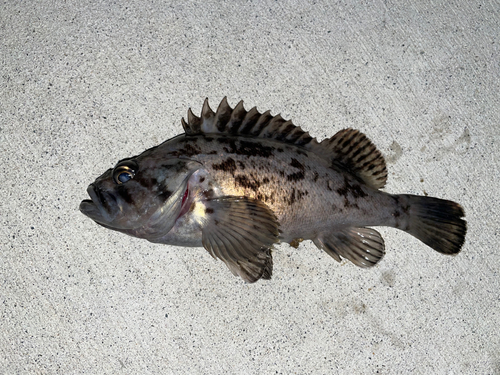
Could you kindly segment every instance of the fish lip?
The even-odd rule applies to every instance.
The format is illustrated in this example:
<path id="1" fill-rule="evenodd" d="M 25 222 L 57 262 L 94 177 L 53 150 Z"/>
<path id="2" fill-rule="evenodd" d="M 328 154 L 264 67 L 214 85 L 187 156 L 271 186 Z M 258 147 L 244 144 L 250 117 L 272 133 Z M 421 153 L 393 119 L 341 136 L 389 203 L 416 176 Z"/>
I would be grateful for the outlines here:
<path id="1" fill-rule="evenodd" d="M 88 195 L 90 196 L 91 200 L 94 204 L 96 204 L 98 203 L 102 205 L 102 201 L 101 200 L 98 196 L 97 194 L 95 185 L 93 183 L 88 186 L 87 191 Z"/>
<path id="2" fill-rule="evenodd" d="M 89 216 L 89 213 L 94 212 L 98 207 L 97 203 L 95 202 L 100 203 L 100 202 L 94 190 L 95 189 L 94 184 L 90 184 L 87 189 L 87 194 L 89 195 L 90 199 L 86 199 L 82 200 L 80 204 L 79 209 L 82 213 L 88 216 Z"/>
<path id="3" fill-rule="evenodd" d="M 80 212 L 81 212 L 86 216 L 97 222 L 103 221 L 102 220 L 102 216 L 99 207 L 95 203 L 95 202 L 89 199 L 86 199 L 81 201 L 79 208 Z"/>
<path id="4" fill-rule="evenodd" d="M 85 199 L 80 203 L 79 210 L 85 215 L 97 222 L 105 224 L 110 221 L 109 215 L 104 206 L 103 200 L 100 195 L 95 185 L 93 183 L 88 186 L 87 191 L 90 199 Z"/>

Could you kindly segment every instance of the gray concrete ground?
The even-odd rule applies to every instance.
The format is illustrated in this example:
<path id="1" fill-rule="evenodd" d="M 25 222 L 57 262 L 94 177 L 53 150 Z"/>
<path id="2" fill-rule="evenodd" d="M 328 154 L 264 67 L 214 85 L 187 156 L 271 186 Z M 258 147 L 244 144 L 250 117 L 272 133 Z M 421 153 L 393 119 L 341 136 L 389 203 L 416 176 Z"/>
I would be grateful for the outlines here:
<path id="1" fill-rule="evenodd" d="M 375 374 L 500 374 L 499 212 L 500 118 L 500 4 L 493 1 L 340 2 L 278 1 L 53 1 L 5 1 L 0 6 L 0 154 L 1 166 L 0 373 L 5 374 Z M 101 228 L 78 212 L 79 201 L 86 198 L 86 185 L 121 158 L 134 155 L 181 132 L 180 120 L 190 106 L 197 113 L 207 96 L 215 107 L 225 94 L 233 106 L 242 98 L 248 106 L 280 113 L 322 140 L 347 126 L 364 131 L 386 156 L 389 170 L 388 192 L 427 194 L 461 202 L 466 212 L 469 230 L 463 251 L 456 257 L 442 256 L 403 232 L 382 227 L 388 254 L 378 266 L 366 271 L 348 263 L 339 264 L 306 241 L 297 249 L 281 244 L 275 252 L 274 279 L 249 285 L 232 276 L 223 264 L 212 259 L 204 249 L 156 245 Z"/>

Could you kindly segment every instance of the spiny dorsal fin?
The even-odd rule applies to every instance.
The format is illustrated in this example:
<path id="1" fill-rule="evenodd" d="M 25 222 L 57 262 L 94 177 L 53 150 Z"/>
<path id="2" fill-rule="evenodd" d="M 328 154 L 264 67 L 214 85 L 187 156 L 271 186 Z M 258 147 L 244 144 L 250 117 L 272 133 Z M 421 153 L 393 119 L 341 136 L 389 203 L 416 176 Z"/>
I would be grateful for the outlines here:
<path id="1" fill-rule="evenodd" d="M 347 129 L 342 130 L 329 139 L 325 139 L 321 143 L 290 121 L 284 120 L 279 114 L 273 117 L 268 110 L 262 114 L 254 107 L 249 111 L 245 110 L 241 100 L 234 109 L 230 107 L 227 101 L 227 97 L 224 97 L 215 113 L 210 107 L 207 99 L 205 99 L 200 117 L 195 116 L 192 111 L 188 109 L 187 123 L 182 119 L 182 125 L 187 135 L 209 134 L 222 134 L 274 139 L 282 142 L 301 147 L 345 168 L 362 180 L 368 185 L 377 189 L 384 187 L 387 177 L 387 172 L 385 162 L 382 155 L 366 136 L 357 130 Z"/>

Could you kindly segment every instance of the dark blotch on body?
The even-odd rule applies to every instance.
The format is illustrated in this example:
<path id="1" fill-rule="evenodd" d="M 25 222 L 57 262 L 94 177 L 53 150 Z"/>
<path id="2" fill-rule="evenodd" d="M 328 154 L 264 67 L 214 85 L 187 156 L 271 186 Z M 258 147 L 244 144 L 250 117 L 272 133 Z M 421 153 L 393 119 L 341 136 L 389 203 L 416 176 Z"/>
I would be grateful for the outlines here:
<path id="1" fill-rule="evenodd" d="M 194 146 L 190 144 L 186 144 L 184 150 L 184 155 L 189 157 L 190 156 L 196 155 L 200 153 L 201 153 L 201 149 L 198 147 L 194 147 L 197 145 L 195 144 Z"/>
<path id="2" fill-rule="evenodd" d="M 306 191 L 298 190 L 294 188 L 292 188 L 290 196 L 286 199 L 285 198 L 285 202 L 289 205 L 293 205 L 294 203 L 299 201 L 303 199 L 304 197 L 308 195 L 308 192 Z"/>
<path id="3" fill-rule="evenodd" d="M 268 157 L 273 156 L 274 149 L 268 146 L 264 146 L 257 142 L 240 141 L 240 148 L 238 153 L 242 155 L 253 156 Z"/>
<path id="4" fill-rule="evenodd" d="M 217 137 L 217 142 L 228 145 L 228 147 L 224 146 L 223 149 L 226 153 L 236 153 L 236 148 L 237 150 L 235 138 L 233 139 L 225 137 L 219 137 L 218 139 Z"/>
<path id="5" fill-rule="evenodd" d="M 254 178 L 250 179 L 245 175 L 239 175 L 235 177 L 235 183 L 236 185 L 244 188 L 254 190 L 256 193 L 261 185 L 261 183 Z"/>
<path id="6" fill-rule="evenodd" d="M 300 170 L 287 176 L 288 181 L 296 181 L 303 180 L 305 177 L 304 173 L 305 167 L 297 160 L 293 158 L 292 157 L 290 165 L 295 168 Z"/>
<path id="7" fill-rule="evenodd" d="M 403 230 L 407 230 L 409 227 L 409 222 L 408 218 L 410 207 L 408 204 L 402 205 L 399 197 L 397 196 L 393 196 L 394 199 L 397 207 L 395 211 L 392 214 L 395 219 L 395 227 Z"/>
<path id="8" fill-rule="evenodd" d="M 234 176 L 234 172 L 237 170 L 236 163 L 233 158 L 227 158 L 226 160 L 220 163 L 216 164 L 212 164 L 212 169 L 227 172 Z"/>
<path id="9" fill-rule="evenodd" d="M 178 149 L 180 150 L 170 152 L 169 154 L 173 156 L 179 157 L 180 156 L 185 156 L 190 157 L 202 153 L 201 149 L 198 147 L 196 139 L 191 139 L 187 137 L 181 140 L 181 141 L 185 143 L 184 148 Z"/>
<path id="10" fill-rule="evenodd" d="M 256 199 L 264 202 L 274 204 L 275 202 L 275 197 L 273 192 L 271 195 L 266 195 L 259 192 L 256 195 Z"/>
<path id="11" fill-rule="evenodd" d="M 347 197 L 347 196 L 350 192 L 352 196 L 354 198 L 362 198 L 367 196 L 367 195 L 363 190 L 359 184 L 351 184 L 348 178 L 344 176 L 344 186 L 341 188 L 337 189 L 338 194 Z"/>
<path id="12" fill-rule="evenodd" d="M 287 180 L 290 181 L 294 181 L 294 182 L 302 180 L 305 178 L 303 170 L 299 172 L 293 173 L 294 174 L 287 175 Z"/>
<path id="13" fill-rule="evenodd" d="M 354 208 L 359 209 L 359 207 L 356 200 L 362 198 L 366 197 L 367 195 L 363 190 L 359 184 L 355 183 L 351 183 L 347 176 L 344 177 L 344 186 L 336 190 L 339 195 L 344 197 L 344 208 Z"/>
<path id="14" fill-rule="evenodd" d="M 302 171 L 306 170 L 305 169 L 305 168 L 299 161 L 292 157 L 290 165 L 295 168 L 300 169 Z"/>
<path id="15" fill-rule="evenodd" d="M 354 208 L 359 209 L 359 207 L 357 203 L 354 201 L 352 204 L 351 202 L 346 195 L 344 198 L 344 207 L 347 208 Z"/>
<path id="16" fill-rule="evenodd" d="M 220 137 L 216 139 L 220 144 L 225 144 L 228 146 L 223 148 L 226 153 L 233 153 L 238 155 L 268 157 L 273 156 L 274 147 L 265 146 L 258 142 L 247 141 L 241 140 L 238 143 L 235 138 L 224 137 Z"/>

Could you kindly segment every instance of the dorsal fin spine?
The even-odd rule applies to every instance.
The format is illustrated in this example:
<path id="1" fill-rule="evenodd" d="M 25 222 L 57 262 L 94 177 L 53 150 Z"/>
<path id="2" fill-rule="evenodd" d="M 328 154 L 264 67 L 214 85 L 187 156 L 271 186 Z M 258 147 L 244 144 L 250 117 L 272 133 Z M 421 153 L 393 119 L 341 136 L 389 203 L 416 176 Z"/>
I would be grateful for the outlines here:
<path id="1" fill-rule="evenodd" d="M 255 136 L 258 136 L 262 131 L 269 123 L 269 122 L 272 118 L 272 115 L 270 115 L 270 111 L 268 110 L 261 115 L 252 129 L 251 134 Z"/>
<path id="2" fill-rule="evenodd" d="M 235 107 L 233 110 L 229 121 L 230 125 L 230 132 L 233 134 L 237 133 L 238 130 L 242 124 L 243 121 L 247 112 L 245 110 L 243 105 L 243 101 L 240 101 Z"/>
<path id="3" fill-rule="evenodd" d="M 203 105 L 201 114 L 201 118 L 203 119 L 207 118 L 211 118 L 214 114 L 213 110 L 211 109 L 209 105 L 208 98 L 206 98 Z"/>
<path id="4" fill-rule="evenodd" d="M 187 123 L 185 121 L 183 117 L 181 120 L 181 123 L 186 134 L 190 134 L 190 129 Z"/>
<path id="5" fill-rule="evenodd" d="M 248 134 L 250 130 L 253 126 L 258 120 L 260 116 L 260 114 L 257 109 L 258 108 L 254 107 L 246 114 L 242 123 L 241 129 L 243 134 Z"/>

